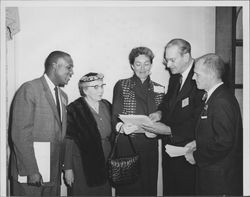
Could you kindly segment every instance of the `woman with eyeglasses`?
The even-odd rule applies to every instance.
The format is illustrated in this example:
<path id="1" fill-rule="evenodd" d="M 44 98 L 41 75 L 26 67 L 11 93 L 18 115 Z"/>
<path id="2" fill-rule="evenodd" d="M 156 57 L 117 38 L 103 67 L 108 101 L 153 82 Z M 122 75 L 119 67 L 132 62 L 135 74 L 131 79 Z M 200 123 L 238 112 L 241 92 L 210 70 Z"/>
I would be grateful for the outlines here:
<path id="1" fill-rule="evenodd" d="M 69 187 L 68 194 L 73 196 L 80 195 L 98 195 L 111 196 L 111 188 L 107 180 L 106 163 L 107 157 L 111 150 L 110 138 L 111 132 L 111 104 L 106 100 L 102 98 L 104 91 L 103 74 L 99 73 L 89 73 L 80 78 L 78 85 L 81 97 L 70 104 L 67 108 L 67 131 L 65 143 L 65 156 L 64 161 L 65 179 L 66 183 Z"/>
<path id="2" fill-rule="evenodd" d="M 120 80 L 117 82 L 114 88 L 112 109 L 112 119 L 113 125 L 117 132 L 122 132 L 118 139 L 117 148 L 119 156 L 127 156 L 132 153 L 127 134 L 130 135 L 135 148 L 140 156 L 140 176 L 136 183 L 116 187 L 116 195 L 135 196 L 157 196 L 158 159 L 158 140 L 154 134 L 146 133 L 144 129 L 130 123 L 124 123 L 119 119 L 119 115 L 148 115 L 156 110 L 164 95 L 164 87 L 161 85 L 152 81 L 150 77 L 154 54 L 148 47 L 137 47 L 132 49 L 129 55 L 129 62 L 130 66 L 133 71 L 133 76 L 129 78 Z"/>

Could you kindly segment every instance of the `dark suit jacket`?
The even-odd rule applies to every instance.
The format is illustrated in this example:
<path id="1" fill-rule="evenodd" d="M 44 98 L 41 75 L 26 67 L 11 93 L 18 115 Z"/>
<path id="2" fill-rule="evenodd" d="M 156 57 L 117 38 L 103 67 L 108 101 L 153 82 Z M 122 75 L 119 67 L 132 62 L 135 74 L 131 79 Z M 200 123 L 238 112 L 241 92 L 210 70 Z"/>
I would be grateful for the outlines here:
<path id="1" fill-rule="evenodd" d="M 161 122 L 165 123 L 166 125 L 170 126 L 172 134 L 171 139 L 166 141 L 162 140 L 164 144 L 169 143 L 177 145 L 183 146 L 194 139 L 194 133 L 196 121 L 199 114 L 202 103 L 202 97 L 205 91 L 198 90 L 196 84 L 194 80 L 192 80 L 194 65 L 193 65 L 180 91 L 176 97 L 175 95 L 176 89 L 179 83 L 179 79 L 177 75 L 172 75 L 169 81 L 168 92 L 164 97 L 163 101 L 159 107 L 162 112 L 162 117 Z"/>
<path id="2" fill-rule="evenodd" d="M 197 151 L 194 152 L 194 156 L 195 160 L 198 165 L 198 174 L 197 187 L 199 195 L 233 195 L 242 196 L 242 183 L 243 179 L 242 175 L 243 161 L 243 156 L 242 136 L 243 134 L 241 114 L 237 100 L 227 89 L 225 85 L 221 85 L 214 91 L 208 100 L 200 116 L 196 129 L 196 135 Z"/>
<path id="3" fill-rule="evenodd" d="M 62 123 L 60 120 L 54 99 L 44 76 L 40 77 L 40 78 L 24 83 L 18 90 L 13 102 L 13 112 L 11 130 L 11 137 L 13 144 L 13 148 L 11 158 L 11 176 L 17 181 L 18 175 L 27 176 L 39 172 L 37 163 L 34 152 L 33 143 L 36 142 L 50 142 L 50 182 L 46 185 L 53 185 L 60 180 L 60 172 L 62 161 L 61 154 L 62 144 L 66 131 L 66 106 L 68 101 L 67 96 L 61 89 L 60 91 L 62 110 Z"/>

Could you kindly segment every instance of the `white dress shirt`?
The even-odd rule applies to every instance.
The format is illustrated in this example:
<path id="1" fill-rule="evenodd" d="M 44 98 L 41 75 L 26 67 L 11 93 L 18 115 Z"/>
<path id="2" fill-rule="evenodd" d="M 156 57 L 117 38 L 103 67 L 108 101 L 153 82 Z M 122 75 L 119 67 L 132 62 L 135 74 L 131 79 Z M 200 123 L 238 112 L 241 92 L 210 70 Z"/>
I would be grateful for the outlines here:
<path id="1" fill-rule="evenodd" d="M 53 82 L 51 81 L 47 75 L 48 74 L 44 74 L 45 79 L 53 96 L 55 104 L 56 104 L 56 102 L 55 89 L 54 91 L 55 86 Z M 61 102 L 61 98 L 60 89 L 57 85 L 58 91 L 59 102 L 60 108 L 61 113 L 62 111 Z M 62 121 L 62 116 L 60 118 Z"/>
<path id="2" fill-rule="evenodd" d="M 186 80 L 191 69 L 194 61 L 193 59 L 187 68 L 182 74 L 181 72 L 182 78 L 182 83 L 180 89 L 180 91 L 182 87 L 185 82 L 185 80 Z"/>

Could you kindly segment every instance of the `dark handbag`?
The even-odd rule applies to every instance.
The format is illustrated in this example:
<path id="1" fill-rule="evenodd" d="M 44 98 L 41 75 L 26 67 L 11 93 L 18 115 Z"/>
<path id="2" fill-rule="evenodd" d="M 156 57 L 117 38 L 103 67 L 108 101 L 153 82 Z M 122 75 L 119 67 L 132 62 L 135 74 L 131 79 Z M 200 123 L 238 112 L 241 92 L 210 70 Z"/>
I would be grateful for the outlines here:
<path id="1" fill-rule="evenodd" d="M 114 144 L 109 158 L 107 162 L 108 170 L 108 178 L 111 185 L 115 187 L 118 186 L 131 184 L 136 182 L 139 176 L 140 172 L 140 163 L 139 156 L 136 151 L 129 135 L 128 136 L 129 141 L 133 151 L 133 155 L 132 156 L 124 157 L 119 157 L 115 158 L 114 155 L 115 151 L 117 147 L 117 143 L 120 132 L 116 135 L 116 136 Z"/>

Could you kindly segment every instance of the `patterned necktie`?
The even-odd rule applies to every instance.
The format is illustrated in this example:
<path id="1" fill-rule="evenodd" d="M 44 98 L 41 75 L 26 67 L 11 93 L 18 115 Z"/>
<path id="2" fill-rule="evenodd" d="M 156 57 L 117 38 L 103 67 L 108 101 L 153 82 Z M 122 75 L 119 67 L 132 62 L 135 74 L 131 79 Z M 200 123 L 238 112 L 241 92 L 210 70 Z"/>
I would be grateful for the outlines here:
<path id="1" fill-rule="evenodd" d="M 208 94 L 207 93 L 206 91 L 203 95 L 202 100 L 202 101 L 206 102 Z"/>
<path id="2" fill-rule="evenodd" d="M 56 103 L 59 116 L 60 118 L 61 116 L 60 105 L 58 93 L 58 89 L 55 85 L 54 91 L 55 90 Z"/>

